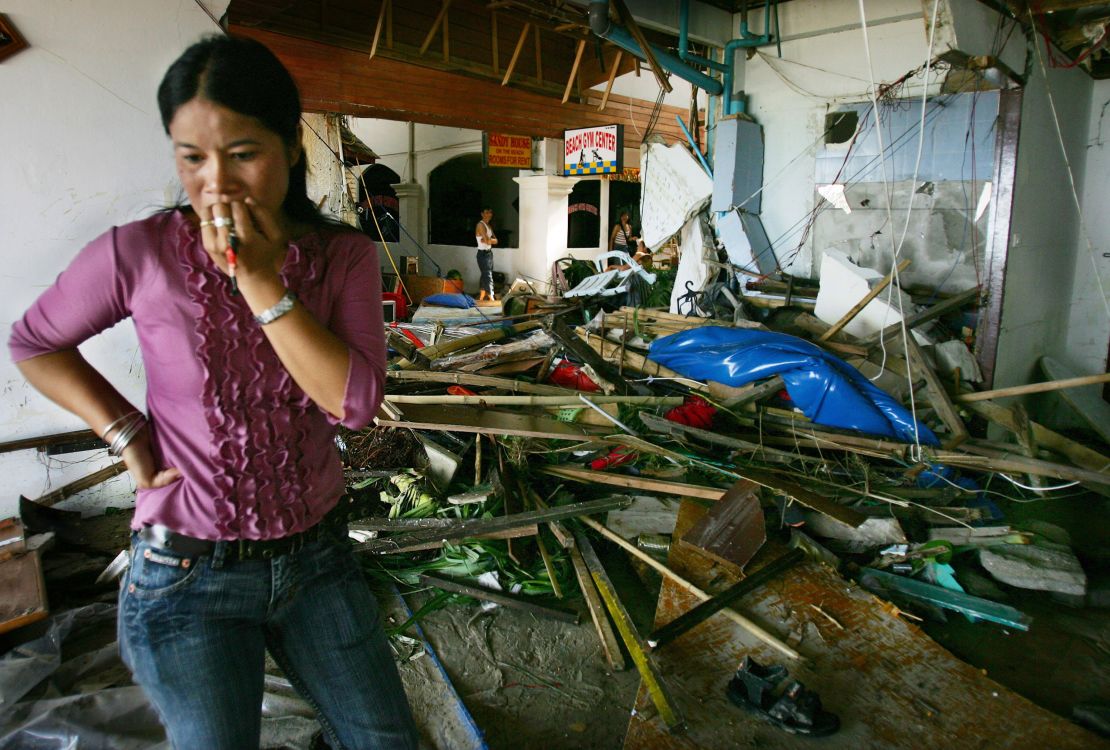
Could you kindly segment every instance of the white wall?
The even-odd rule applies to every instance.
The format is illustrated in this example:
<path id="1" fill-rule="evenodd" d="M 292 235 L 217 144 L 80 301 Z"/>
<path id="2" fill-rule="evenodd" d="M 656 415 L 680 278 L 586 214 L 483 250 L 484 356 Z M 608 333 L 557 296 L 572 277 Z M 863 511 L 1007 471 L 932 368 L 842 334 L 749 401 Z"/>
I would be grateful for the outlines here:
<path id="1" fill-rule="evenodd" d="M 1078 265 L 1077 245 L 1080 241 L 1079 218 L 1067 171 L 1069 162 L 1078 189 L 1084 185 L 1087 135 L 1093 80 L 1081 70 L 1047 68 L 1047 76 L 1035 56 L 1030 78 L 1024 92 L 1004 301 L 994 385 L 1004 387 L 1038 380 L 1037 360 L 1045 354 L 1072 361 L 1069 345 L 1073 336 L 1082 336 L 1081 330 L 1069 331 L 1069 308 L 1074 312 L 1070 319 L 1083 329 L 1094 319 L 1106 320 L 1103 305 L 1090 297 L 1076 298 L 1072 282 L 1078 273 L 1090 273 L 1089 259 Z M 1105 205 L 1105 197 L 1091 192 L 1087 207 Z M 1060 123 L 1066 158 L 1054 123 L 1053 104 Z M 1044 55 L 1043 42 L 1038 38 L 1040 56 Z M 1024 48 L 1024 39 L 1009 43 Z M 1107 337 L 1103 336 L 1103 357 Z"/>
<path id="2" fill-rule="evenodd" d="M 777 58 L 775 46 L 763 47 L 745 66 L 743 87 L 748 97 L 748 113 L 763 126 L 765 139 L 764 186 L 761 215 L 768 237 L 775 243 L 785 270 L 801 277 L 816 278 L 819 261 L 809 243 L 785 263 L 801 236 L 800 225 L 815 205 L 815 151 L 824 128 L 824 115 L 840 103 L 867 101 L 870 81 L 857 3 L 852 0 L 795 0 L 779 7 L 783 58 Z M 920 3 L 909 0 L 892 0 L 869 10 L 868 28 L 875 82 L 892 81 L 926 61 L 927 43 Z M 905 87 L 904 95 L 921 94 L 919 78 Z M 752 30 L 762 30 L 761 16 L 753 14 L 748 23 Z"/>
<path id="3" fill-rule="evenodd" d="M 0 142 L 5 145 L 4 168 L 0 170 L 0 254 L 5 270 L 0 276 L 0 327 L 5 332 L 84 244 L 113 225 L 137 219 L 178 198 L 171 151 L 157 112 L 155 90 L 165 69 L 182 50 L 201 35 L 218 29 L 193 0 L 9 0 L 3 9 L 31 45 L 0 65 L 0 90 L 5 92 L 4 117 L 0 118 Z M 46 401 L 26 385 L 6 355 L 0 361 L 0 441 L 84 428 L 84 424 Z M 105 454 L 77 454 L 44 465 L 32 450 L 0 455 L 0 472 L 5 478 L 5 491 L 0 498 L 0 518 L 14 514 L 19 493 L 34 497 L 100 468 Z M 127 397 L 142 406 L 145 383 L 133 328 L 127 323 L 91 341 L 81 350 Z M 131 493 L 126 477 L 108 483 L 120 503 Z M 228 3 L 210 2 L 217 18 Z"/>
<path id="4" fill-rule="evenodd" d="M 1052 353 L 1095 373 L 1105 361 L 1108 324 L 1101 291 L 1097 286 L 1078 223 L 1041 70 L 1036 64 L 1024 98 L 1007 281 L 995 384 L 1001 386 L 1031 381 L 1038 356 Z M 866 101 L 870 81 L 857 2 L 850 0 L 796 0 L 780 7 L 783 59 L 774 56 L 774 47 L 763 48 L 746 66 L 744 87 L 749 97 L 749 111 L 764 128 L 766 147 L 762 220 L 783 261 L 796 247 L 805 215 L 815 207 L 814 151 L 828 110 L 843 102 Z M 925 62 L 929 46 L 925 17 L 934 5 L 928 0 L 893 0 L 867 4 L 869 41 L 875 83 L 889 82 Z M 1091 237 L 1105 237 L 1110 218 L 1089 206 L 1104 204 L 1108 159 L 1104 151 L 1092 156 L 1090 175 L 1084 182 L 1084 150 L 1092 99 L 1090 78 L 1078 70 L 1053 70 L 1048 75 L 1072 168 L 1087 197 Z M 969 54 L 987 54 L 997 21 L 995 13 L 969 0 L 944 0 L 942 19 L 957 26 L 939 29 L 934 54 L 956 45 Z M 812 278 L 817 274 L 817 259 L 809 242 L 785 266 L 788 272 Z M 1001 57 L 1020 73 L 1025 59 L 1025 37 L 1017 30 Z M 919 77 L 903 88 L 903 96 L 920 96 L 922 83 Z M 1095 239 L 1097 259 L 1106 274 L 1106 263 Z M 761 28 L 757 15 L 750 20 L 752 29 Z M 1069 335 L 1059 335 L 1071 323 Z"/>
<path id="5" fill-rule="evenodd" d="M 1107 348 L 1110 341 L 1110 320 L 1106 312 L 1107 296 L 1110 292 L 1110 245 L 1110 213 L 1105 210 L 1107 197 L 1110 193 L 1110 80 L 1093 81 L 1086 149 L 1086 168 L 1082 188 L 1085 232 L 1078 237 L 1070 316 L 1068 320 L 1068 361 L 1082 373 L 1096 374 L 1107 371 Z"/>

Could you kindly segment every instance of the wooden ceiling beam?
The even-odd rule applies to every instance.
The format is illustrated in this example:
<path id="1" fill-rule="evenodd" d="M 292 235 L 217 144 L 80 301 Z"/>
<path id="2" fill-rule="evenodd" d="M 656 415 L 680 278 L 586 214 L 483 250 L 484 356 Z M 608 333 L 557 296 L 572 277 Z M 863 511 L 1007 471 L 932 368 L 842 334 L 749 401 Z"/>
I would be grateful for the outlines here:
<path id="1" fill-rule="evenodd" d="M 560 104 L 558 98 L 513 87 L 502 88 L 494 81 L 401 62 L 380 53 L 370 62 L 364 50 L 354 50 L 235 24 L 230 28 L 233 34 L 254 38 L 267 45 L 288 68 L 299 86 L 305 111 L 326 112 L 543 137 L 560 137 L 565 129 L 615 123 L 625 124 L 625 146 L 636 149 L 655 103 L 610 95 L 609 99 L 622 105 L 604 113 L 597 110 L 602 92 L 585 91 L 585 101 Z M 673 115 L 686 114 L 684 108 L 664 106 L 655 131 L 671 142 L 684 139 Z M 483 102 L 483 107 L 473 107 L 475 101 Z"/>

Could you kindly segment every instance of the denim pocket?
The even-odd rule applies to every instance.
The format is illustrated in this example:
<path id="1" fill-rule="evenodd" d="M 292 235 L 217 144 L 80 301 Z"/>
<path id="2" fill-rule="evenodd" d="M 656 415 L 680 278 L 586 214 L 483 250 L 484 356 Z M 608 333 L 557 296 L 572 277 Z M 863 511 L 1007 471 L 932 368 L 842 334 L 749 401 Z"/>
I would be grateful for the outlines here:
<path id="1" fill-rule="evenodd" d="M 184 588 L 192 583 L 198 576 L 198 558 L 181 556 L 141 541 L 136 541 L 132 548 L 131 563 L 127 585 L 127 592 L 139 598 L 149 599 L 164 596 Z"/>

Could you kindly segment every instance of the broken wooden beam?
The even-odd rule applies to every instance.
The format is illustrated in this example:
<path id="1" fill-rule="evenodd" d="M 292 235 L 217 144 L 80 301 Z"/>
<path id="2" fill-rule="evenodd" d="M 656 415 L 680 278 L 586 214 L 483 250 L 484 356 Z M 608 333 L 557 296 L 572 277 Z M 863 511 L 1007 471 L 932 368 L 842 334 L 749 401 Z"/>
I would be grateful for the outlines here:
<path id="1" fill-rule="evenodd" d="M 31 501 L 44 506 L 50 507 L 84 490 L 95 486 L 126 471 L 127 467 L 123 461 L 119 461 L 79 479 L 65 485 L 49 493 Z"/>
<path id="2" fill-rule="evenodd" d="M 680 587 L 703 601 L 711 599 L 711 595 L 695 585 L 668 566 L 656 560 L 601 523 L 591 518 L 583 517 L 580 521 L 619 546 L 627 552 L 643 562 Z M 773 648 L 783 655 L 793 659 L 801 659 L 800 654 L 792 648 L 748 618 L 733 609 L 726 608 L 721 613 L 764 643 Z"/>
<path id="3" fill-rule="evenodd" d="M 451 528 L 418 530 L 387 538 L 370 540 L 353 546 L 355 551 L 383 554 L 396 552 L 402 547 L 431 542 L 450 541 L 475 537 L 479 534 L 485 534 L 534 525 L 552 520 L 559 520 L 626 507 L 632 501 L 622 497 L 613 497 L 561 506 L 556 506 L 546 510 L 528 511 L 511 515 L 485 519 L 461 519 Z"/>
<path id="4" fill-rule="evenodd" d="M 970 435 L 965 424 L 959 414 L 940 380 L 926 360 L 913 334 L 907 332 L 902 341 L 908 350 L 910 365 L 919 377 L 924 378 L 927 397 L 941 421 L 948 430 L 949 436 L 944 442 L 945 449 L 951 449 L 968 439 Z"/>
<path id="5" fill-rule="evenodd" d="M 442 590 L 496 603 L 504 606 L 529 612 L 529 613 L 578 625 L 580 617 L 577 612 L 545 606 L 530 600 L 530 598 L 505 591 L 496 591 L 486 588 L 472 585 L 440 576 L 428 574 L 420 574 L 420 581 Z"/>
<path id="6" fill-rule="evenodd" d="M 660 671 L 645 646 L 605 570 L 587 538 L 579 533 L 576 537 L 576 546 L 590 572 L 593 581 L 623 640 L 660 716 L 671 732 L 682 732 L 685 728 L 684 719 L 673 699 Z"/>
<path id="7" fill-rule="evenodd" d="M 581 482 L 605 484 L 680 496 L 716 500 L 722 496 L 725 490 L 714 487 L 658 480 L 619 474 L 613 474 L 600 471 L 573 468 L 565 466 L 546 466 L 539 469 L 540 473 Z"/>
<path id="8" fill-rule="evenodd" d="M 581 397 L 587 397 L 591 403 L 600 405 L 611 404 L 631 404 L 645 406 L 678 406 L 685 402 L 684 397 L 652 396 L 611 396 L 592 394 L 575 394 L 570 396 L 536 395 L 421 395 L 385 394 L 384 400 L 391 403 L 404 404 L 457 406 L 576 406 L 584 405 Z"/>
<path id="9" fill-rule="evenodd" d="M 459 406 L 406 405 L 402 413 L 379 415 L 375 423 L 380 426 L 436 431 L 462 432 L 527 437 L 562 440 L 586 440 L 612 431 L 594 426 L 573 424 L 538 416 Z M 383 401 L 382 410 L 397 409 L 395 405 Z"/>
<path id="10" fill-rule="evenodd" d="M 1110 373 L 1099 374 L 1024 385 L 971 393 L 965 393 L 956 397 L 957 401 L 964 403 L 988 400 L 1005 397 L 1047 392 L 1110 382 Z"/>
<path id="11" fill-rule="evenodd" d="M 613 671 L 623 671 L 628 667 L 608 618 L 604 604 L 593 581 L 590 571 L 583 559 L 580 550 L 572 544 L 568 551 L 577 580 L 590 614 L 607 662 Z"/>
<path id="12" fill-rule="evenodd" d="M 911 264 L 911 259 L 907 258 L 903 260 L 847 312 L 824 333 L 818 337 L 818 342 L 823 343 L 834 336 L 847 325 L 873 300 L 892 283 L 896 275 Z"/>

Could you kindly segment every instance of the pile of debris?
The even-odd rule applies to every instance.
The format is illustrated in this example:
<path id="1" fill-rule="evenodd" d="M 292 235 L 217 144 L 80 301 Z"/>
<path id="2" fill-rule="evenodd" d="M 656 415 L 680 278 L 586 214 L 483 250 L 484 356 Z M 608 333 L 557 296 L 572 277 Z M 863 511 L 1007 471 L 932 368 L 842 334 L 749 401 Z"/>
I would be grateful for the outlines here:
<path id="1" fill-rule="evenodd" d="M 533 313 L 449 337 L 448 330 L 392 328 L 389 338 L 396 346 L 377 430 L 411 432 L 425 449 L 418 471 L 373 477 L 375 467 L 351 462 L 351 470 L 379 501 L 374 518 L 354 523 L 368 566 L 409 584 L 440 589 L 433 606 L 472 596 L 567 620 L 572 571 L 612 669 L 624 668 L 626 653 L 642 674 L 647 713 L 672 731 L 686 725 L 652 654 L 719 613 L 772 658 L 801 659 L 799 633 L 776 633 L 756 623 L 737 602 L 801 563 L 826 566 L 886 600 L 894 617 L 943 618 L 945 611 L 1023 631 L 1031 619 L 1003 602 L 999 585 L 1046 591 L 1081 605 L 1088 590 L 1084 570 L 1059 528 L 1010 526 L 994 496 L 1026 501 L 1067 486 L 1110 496 L 1108 456 L 1032 421 L 1022 410 L 995 404 L 1001 397 L 1071 385 L 1067 382 L 975 393 L 946 363 L 968 366 L 953 346 L 923 348 L 914 333 L 976 301 L 974 292 L 947 297 L 870 336 L 848 334 L 849 323 L 887 286 L 883 282 L 829 324 L 801 306 L 764 311 L 762 323 L 734 314 L 724 320 L 577 300 L 534 299 Z M 593 547 L 603 537 L 665 580 L 656 631 L 645 637 L 636 630 Z M 802 691 L 786 724 L 827 721 Z M 980 438 L 988 427 L 1014 435 L 1013 444 Z M 668 585 L 693 598 L 676 612 Z M 807 601 L 827 622 L 846 627 L 819 604 Z M 732 700 L 745 702 L 741 674 Z M 663 497 L 684 497 L 681 510 Z"/>

